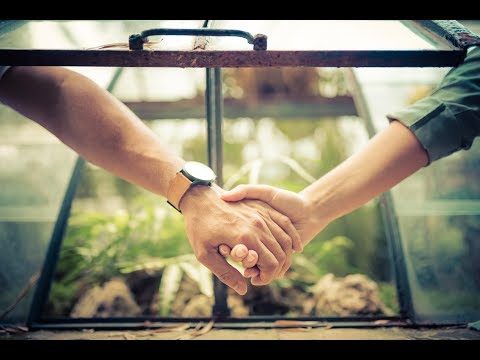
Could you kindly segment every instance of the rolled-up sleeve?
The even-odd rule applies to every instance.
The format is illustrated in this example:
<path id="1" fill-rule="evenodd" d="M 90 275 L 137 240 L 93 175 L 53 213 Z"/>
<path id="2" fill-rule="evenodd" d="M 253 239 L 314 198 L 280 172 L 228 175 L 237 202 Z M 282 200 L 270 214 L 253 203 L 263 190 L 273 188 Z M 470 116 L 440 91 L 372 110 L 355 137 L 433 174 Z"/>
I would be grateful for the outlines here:
<path id="1" fill-rule="evenodd" d="M 430 163 L 453 153 L 461 149 L 470 149 L 476 136 L 480 135 L 480 47 L 470 48 L 464 62 L 460 65 L 450 70 L 439 85 L 431 95 L 402 110 L 391 113 L 386 116 L 390 120 L 398 120 L 411 129 L 428 153 Z"/>

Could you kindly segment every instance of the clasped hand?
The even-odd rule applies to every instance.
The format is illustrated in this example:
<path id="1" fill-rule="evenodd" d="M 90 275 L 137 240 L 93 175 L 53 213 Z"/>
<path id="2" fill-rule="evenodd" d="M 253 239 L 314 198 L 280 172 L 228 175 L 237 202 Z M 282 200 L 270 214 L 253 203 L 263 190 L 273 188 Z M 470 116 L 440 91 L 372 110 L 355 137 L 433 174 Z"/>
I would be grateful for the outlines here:
<path id="1" fill-rule="evenodd" d="M 302 195 L 265 185 L 241 185 L 230 191 L 225 191 L 214 184 L 213 188 L 199 186 L 191 188 L 185 195 L 180 204 L 185 220 L 186 232 L 196 258 L 224 283 L 243 296 L 247 290 L 246 280 L 242 274 L 226 261 L 225 257 L 229 255 L 236 261 L 241 261 L 246 269 L 245 277 L 251 277 L 252 285 L 265 285 L 284 275 L 291 265 L 293 253 L 302 251 L 304 246 L 314 235 L 306 216 L 307 204 Z"/>

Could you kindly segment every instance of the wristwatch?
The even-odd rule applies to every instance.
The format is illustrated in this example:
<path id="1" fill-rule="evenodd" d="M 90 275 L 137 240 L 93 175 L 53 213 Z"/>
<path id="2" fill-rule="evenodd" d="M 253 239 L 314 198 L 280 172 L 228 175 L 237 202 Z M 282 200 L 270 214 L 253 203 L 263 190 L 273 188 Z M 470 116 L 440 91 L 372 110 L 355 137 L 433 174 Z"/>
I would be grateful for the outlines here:
<path id="1" fill-rule="evenodd" d="M 212 169 L 208 166 L 199 162 L 194 161 L 190 161 L 185 163 L 182 169 L 178 172 L 177 172 L 170 185 L 167 195 L 167 203 L 169 204 L 181 213 L 179 208 L 179 204 L 184 194 L 193 186 L 200 185 L 207 186 L 211 186 L 216 178 L 216 175 Z"/>

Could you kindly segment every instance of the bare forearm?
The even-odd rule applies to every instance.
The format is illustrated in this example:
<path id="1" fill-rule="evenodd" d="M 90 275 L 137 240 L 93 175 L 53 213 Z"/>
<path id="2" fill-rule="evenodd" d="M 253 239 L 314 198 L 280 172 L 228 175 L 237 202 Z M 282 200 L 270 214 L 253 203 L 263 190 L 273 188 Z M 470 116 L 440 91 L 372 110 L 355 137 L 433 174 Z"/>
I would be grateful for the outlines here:
<path id="1" fill-rule="evenodd" d="M 170 180 L 183 164 L 183 160 L 168 150 L 148 127 L 120 101 L 86 77 L 67 69 L 56 67 L 13 67 L 0 82 L 0 100 L 49 130 L 63 142 L 89 161 L 131 182 L 158 194 L 166 196 Z"/>
<path id="2" fill-rule="evenodd" d="M 301 193 L 308 203 L 313 219 L 310 223 L 319 226 L 319 231 L 326 224 L 356 209 L 375 197 L 388 190 L 427 164 L 428 160 L 427 154 L 413 133 L 407 128 L 397 121 L 393 121 L 388 127 L 378 134 L 360 151 L 305 189 Z"/>

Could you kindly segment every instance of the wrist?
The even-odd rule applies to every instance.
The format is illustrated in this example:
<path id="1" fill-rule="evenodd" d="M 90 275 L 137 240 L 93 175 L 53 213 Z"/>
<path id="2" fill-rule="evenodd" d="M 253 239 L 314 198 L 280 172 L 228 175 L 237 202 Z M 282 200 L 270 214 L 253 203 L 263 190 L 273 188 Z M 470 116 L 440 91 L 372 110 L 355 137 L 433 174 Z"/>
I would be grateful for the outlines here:
<path id="1" fill-rule="evenodd" d="M 220 195 L 218 189 L 222 189 L 213 183 L 212 186 L 206 186 L 198 185 L 190 187 L 185 193 L 180 201 L 179 206 L 180 209 L 184 215 L 194 212 L 198 211 L 206 206 L 210 206 L 212 199 L 218 199 Z"/>
<path id="2" fill-rule="evenodd" d="M 329 204 L 323 197 L 315 196 L 316 194 L 305 189 L 298 194 L 302 199 L 305 205 L 305 213 L 308 214 L 304 226 L 305 239 L 301 243 L 305 246 L 332 221 L 334 220 L 331 213 Z"/>

